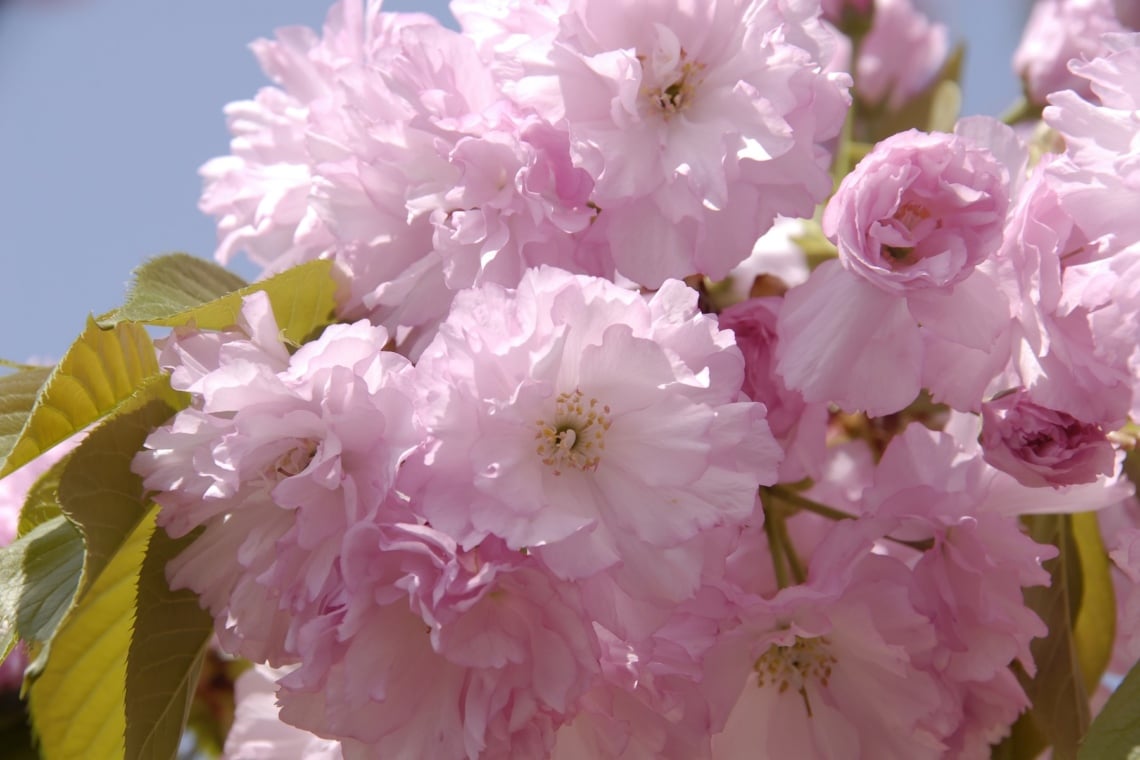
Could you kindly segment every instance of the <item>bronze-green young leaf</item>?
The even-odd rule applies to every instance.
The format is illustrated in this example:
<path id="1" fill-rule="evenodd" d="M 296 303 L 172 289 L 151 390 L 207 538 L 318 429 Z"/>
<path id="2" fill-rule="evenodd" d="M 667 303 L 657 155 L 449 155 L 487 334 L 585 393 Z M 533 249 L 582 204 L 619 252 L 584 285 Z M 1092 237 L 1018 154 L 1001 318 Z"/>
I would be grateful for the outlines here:
<path id="1" fill-rule="evenodd" d="M 0 478 L 96 421 L 117 411 L 149 379 L 161 376 L 151 339 L 141 325 L 121 324 L 110 330 L 102 330 L 90 318 L 86 330 L 73 344 L 45 382 L 30 413 L 0 468 Z"/>
<path id="2" fill-rule="evenodd" d="M 1077 748 L 1089 725 L 1088 697 L 1077 651 L 1075 629 L 1084 590 L 1078 544 L 1074 541 L 1071 515 L 1036 515 L 1028 518 L 1031 536 L 1038 542 L 1054 544 L 1059 555 L 1043 564 L 1053 578 L 1050 587 L 1032 587 L 1025 590 L 1026 604 L 1041 617 L 1049 631 L 1047 637 L 1033 640 L 1030 646 L 1038 672 L 1032 679 L 1022 677 L 1022 684 L 1032 703 L 1030 715 L 1034 726 L 1053 749 L 1055 760 L 1074 760 Z"/>
<path id="3" fill-rule="evenodd" d="M 1134 666 L 1114 692 L 1091 725 L 1078 754 L 1079 760 L 1132 760 L 1140 755 L 1140 663 Z"/>
<path id="4" fill-rule="evenodd" d="M 154 399 L 136 409 L 108 420 L 92 431 L 72 453 L 60 478 L 58 492 L 61 510 L 81 529 L 86 549 L 80 597 L 119 552 L 123 544 L 147 515 L 151 506 L 145 495 L 141 478 L 131 471 L 132 460 L 151 431 L 170 417 L 175 411 L 161 399 Z"/>
<path id="5" fill-rule="evenodd" d="M 34 527 L 30 532 L 0 550 L 0 654 L 6 655 L 17 638 L 25 640 L 35 649 L 50 642 L 60 622 L 71 605 L 78 586 L 84 554 L 81 536 L 74 526 L 61 515 Z"/>
<path id="6" fill-rule="evenodd" d="M 28 688 L 28 703 L 32 726 L 37 736 L 43 760 L 114 760 L 124 756 L 126 662 L 135 607 L 135 590 L 147 543 L 154 528 L 153 514 L 138 525 L 80 600 L 68 613 L 52 639 L 50 654 Z"/>
<path id="7" fill-rule="evenodd" d="M 196 282 L 184 283 L 186 290 L 178 292 L 180 278 L 176 273 L 186 268 L 186 263 L 181 257 L 168 264 L 169 256 L 148 263 L 137 277 L 136 284 L 123 307 L 102 318 L 102 324 L 119 324 L 125 321 L 151 325 L 176 327 L 192 323 L 200 329 L 221 330 L 236 325 L 244 296 L 262 290 L 268 294 L 279 327 L 287 340 L 300 343 L 316 330 L 332 322 L 335 305 L 336 283 L 332 276 L 332 262 L 325 260 L 307 262 L 262 281 L 218 295 L 210 300 L 198 300 L 207 290 L 196 286 Z M 161 272 L 164 284 L 160 294 L 152 294 L 150 282 Z"/>
<path id="8" fill-rule="evenodd" d="M 159 529 L 151 537 L 138 582 L 136 615 L 128 655 L 126 677 L 126 759 L 131 760 L 172 759 L 176 757 L 180 737 L 185 726 L 206 647 L 212 632 L 212 618 L 200 606 L 196 594 L 186 589 L 172 591 L 166 581 L 165 570 L 167 563 L 195 540 L 194 534 L 175 540 Z"/>

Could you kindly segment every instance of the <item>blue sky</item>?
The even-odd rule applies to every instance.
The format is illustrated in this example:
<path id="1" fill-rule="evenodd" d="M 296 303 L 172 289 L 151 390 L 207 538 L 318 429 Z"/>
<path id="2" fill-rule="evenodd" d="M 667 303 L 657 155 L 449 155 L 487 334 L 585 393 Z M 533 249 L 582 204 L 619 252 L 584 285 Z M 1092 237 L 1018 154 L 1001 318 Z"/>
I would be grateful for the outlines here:
<path id="1" fill-rule="evenodd" d="M 196 169 L 209 158 L 229 151 L 222 108 L 229 101 L 249 98 L 266 83 L 246 45 L 286 24 L 320 25 L 329 5 L 323 0 L 15 0 L 0 13 L 0 357 L 20 361 L 36 356 L 58 357 L 83 326 L 87 314 L 102 312 L 120 303 L 131 269 L 148 257 L 177 250 L 210 257 L 216 240 L 212 220 L 196 211 L 200 182 Z M 1007 61 L 1016 42 L 1025 3 L 1014 0 L 936 0 L 924 4 L 936 7 L 970 44 L 965 85 L 967 113 L 999 113 L 1018 92 Z M 385 10 L 446 14 L 443 0 L 385 0 Z"/>

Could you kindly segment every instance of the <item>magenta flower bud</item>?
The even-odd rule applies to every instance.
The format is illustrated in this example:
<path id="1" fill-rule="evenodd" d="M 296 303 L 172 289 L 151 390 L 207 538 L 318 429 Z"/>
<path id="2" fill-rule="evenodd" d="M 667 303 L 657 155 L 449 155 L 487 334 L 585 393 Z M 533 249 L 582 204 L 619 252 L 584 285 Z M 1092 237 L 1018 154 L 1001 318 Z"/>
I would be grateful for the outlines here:
<path id="1" fill-rule="evenodd" d="M 988 463 L 1012 476 L 1023 485 L 1034 487 L 1051 486 L 1056 487 L 1096 481 L 1099 476 L 1112 474 L 1115 464 L 1115 450 L 1099 426 L 1084 422 L 1067 413 L 1048 408 L 1034 402 L 1023 388 L 996 397 L 982 405 L 983 426 L 980 440 L 983 450 L 983 457 Z"/>

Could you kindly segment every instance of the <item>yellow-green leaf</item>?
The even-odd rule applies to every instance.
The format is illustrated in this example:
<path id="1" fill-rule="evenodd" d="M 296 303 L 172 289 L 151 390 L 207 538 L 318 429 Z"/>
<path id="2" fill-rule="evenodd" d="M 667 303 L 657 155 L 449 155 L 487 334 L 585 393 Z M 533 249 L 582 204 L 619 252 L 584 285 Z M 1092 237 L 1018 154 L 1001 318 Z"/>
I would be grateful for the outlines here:
<path id="1" fill-rule="evenodd" d="M 80 595 L 96 580 L 150 510 L 150 503 L 145 497 L 142 479 L 131 471 L 132 460 L 151 431 L 170 417 L 175 411 L 162 400 L 154 399 L 136 409 L 108 420 L 90 433 L 70 455 L 68 465 L 61 474 L 58 491 L 61 510 L 80 528 L 86 549 Z"/>
<path id="2" fill-rule="evenodd" d="M 16 443 L 44 383 L 52 372 L 52 368 L 30 368 L 0 376 L 0 457 L 7 457 Z"/>
<path id="3" fill-rule="evenodd" d="M 133 281 L 124 304 L 108 321 L 112 323 L 123 320 L 146 322 L 153 319 L 187 312 L 247 286 L 247 282 L 230 271 L 207 260 L 184 253 L 174 253 L 150 259 L 133 272 Z"/>
<path id="4" fill-rule="evenodd" d="M 151 339 L 142 326 L 126 323 L 104 331 L 89 318 L 86 330 L 74 343 L 47 379 L 11 450 L 0 467 L 0 478 L 96 421 L 115 411 L 148 379 L 160 373 Z"/>
<path id="5" fill-rule="evenodd" d="M 962 102 L 962 90 L 958 83 L 952 80 L 946 80 L 939 83 L 932 93 L 928 118 L 927 131 L 952 132 L 960 114 Z"/>
<path id="6" fill-rule="evenodd" d="M 28 689 L 29 711 L 43 760 L 114 760 L 124 756 L 126 662 L 135 607 L 135 590 L 147 543 L 154 528 L 153 515 L 137 526 L 76 606 L 72 608 L 52 639 L 50 655 Z"/>
<path id="7" fill-rule="evenodd" d="M 185 726 L 206 647 L 213 629 L 211 616 L 199 606 L 197 594 L 185 589 L 172 592 L 166 580 L 165 570 L 167 563 L 193 542 L 195 534 L 172 540 L 163 530 L 156 530 L 151 537 L 138 582 L 136 618 L 129 649 L 126 676 L 126 755 L 128 759 L 174 758 Z"/>
<path id="8" fill-rule="evenodd" d="M 1080 749 L 1079 760 L 1134 760 L 1140 756 L 1140 663 L 1137 663 L 1127 675 L 1094 720 Z"/>
<path id="9" fill-rule="evenodd" d="M 201 329 L 218 330 L 228 328 L 236 324 L 244 296 L 257 291 L 265 291 L 270 299 L 276 320 L 286 339 L 299 344 L 316 329 L 332 322 L 335 303 L 336 284 L 332 276 L 332 261 L 318 260 L 299 265 L 267 279 L 204 302 L 192 303 L 204 290 L 173 297 L 167 290 L 162 298 L 129 298 L 124 307 L 104 317 L 103 324 L 119 324 L 125 321 L 162 326 L 180 326 L 192 323 Z M 159 268 L 162 259 L 150 264 Z"/>
<path id="10" fill-rule="evenodd" d="M 17 638 L 23 639 L 35 648 L 49 642 L 71 604 L 78 586 L 83 559 L 83 546 L 80 534 L 65 518 L 59 516 L 38 526 L 6 547 L 0 548 L 0 586 L 0 655 L 6 655 Z"/>
<path id="11" fill-rule="evenodd" d="M 1110 661 L 1116 633 L 1115 627 L 1116 617 L 1115 598 L 1109 560 L 1099 531 L 1096 513 L 1087 512 L 1071 515 L 1073 540 L 1078 553 L 1082 579 L 1082 591 L 1079 610 L 1074 628 L 1078 659 L 1084 679 L 1085 691 L 1090 694 L 1095 691 Z"/>

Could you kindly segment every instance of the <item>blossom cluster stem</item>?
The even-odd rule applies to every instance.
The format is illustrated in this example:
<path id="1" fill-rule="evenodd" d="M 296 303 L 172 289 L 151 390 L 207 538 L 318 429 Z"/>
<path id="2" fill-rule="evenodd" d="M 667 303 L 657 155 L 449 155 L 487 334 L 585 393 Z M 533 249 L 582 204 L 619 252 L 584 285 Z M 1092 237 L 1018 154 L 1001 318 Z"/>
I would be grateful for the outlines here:
<path id="1" fill-rule="evenodd" d="M 788 568 L 784 551 L 785 544 L 777 523 L 784 527 L 783 534 L 786 535 L 786 528 L 783 524 L 782 516 L 777 516 L 766 489 L 761 488 L 760 494 L 764 512 L 764 528 L 771 555 L 774 572 L 778 588 L 783 589 L 789 585 Z"/>
<path id="2" fill-rule="evenodd" d="M 761 488 L 762 501 L 766 506 L 769 502 L 763 498 L 765 492 L 788 505 L 800 509 L 822 516 L 835 521 L 857 519 L 857 516 L 839 509 L 826 505 L 803 496 L 795 491 L 782 486 L 777 485 Z M 933 541 L 928 539 L 917 541 L 906 540 L 885 536 L 886 540 L 920 551 L 927 551 L 933 547 Z M 783 526 L 783 514 L 780 514 L 780 522 Z M 766 515 L 773 512 L 766 507 Z M 786 535 L 786 527 L 782 528 Z"/>

